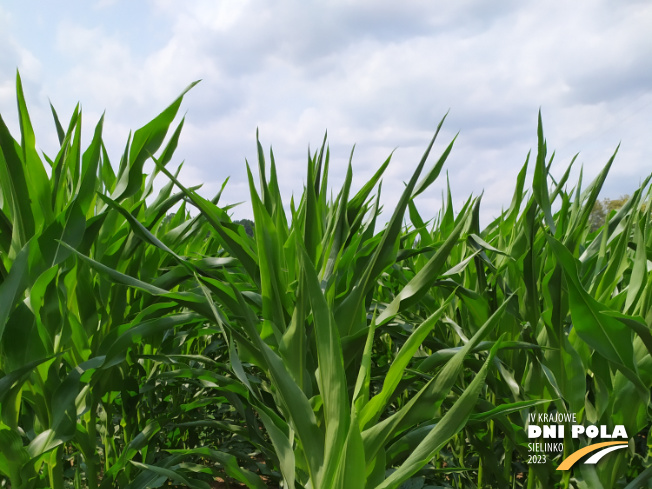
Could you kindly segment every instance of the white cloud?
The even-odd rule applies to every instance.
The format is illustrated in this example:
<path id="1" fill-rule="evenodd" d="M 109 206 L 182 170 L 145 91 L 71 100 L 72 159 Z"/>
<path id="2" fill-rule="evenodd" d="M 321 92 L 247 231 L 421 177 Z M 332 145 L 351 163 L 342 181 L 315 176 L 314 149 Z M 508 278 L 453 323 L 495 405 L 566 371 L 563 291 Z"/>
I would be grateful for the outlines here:
<path id="1" fill-rule="evenodd" d="M 189 93 L 184 106 L 189 112 L 178 154 L 192 171 L 187 178 L 205 181 L 207 189 L 216 190 L 227 175 L 233 175 L 224 197 L 240 201 L 246 189 L 244 158 L 256 158 L 254 135 L 258 126 L 264 146 L 274 145 L 285 194 L 301 191 L 307 144 L 315 150 L 328 128 L 333 160 L 333 181 L 341 181 L 352 145 L 357 143 L 353 172 L 362 179 L 367 176 L 398 146 L 384 189 L 388 206 L 396 199 L 427 144 L 437 122 L 451 108 L 437 151 L 441 150 L 459 129 L 460 135 L 448 165 L 452 189 L 459 200 L 486 190 L 482 201 L 488 215 L 509 204 L 514 179 L 529 149 L 536 145 L 536 113 L 541 106 L 550 148 L 559 148 L 559 163 L 554 168 L 564 168 L 574 153 L 581 150 L 587 179 L 596 174 L 620 139 L 624 142 L 607 189 L 613 195 L 628 192 L 634 176 L 649 172 L 649 150 L 645 146 L 651 128 L 652 40 L 647 33 L 652 21 L 652 8 L 648 2 L 579 1 L 568 4 L 549 2 L 524 3 L 513 0 L 488 3 L 475 0 L 438 4 L 423 0 L 402 4 L 386 1 L 337 1 L 319 6 L 296 0 L 230 2 L 150 0 L 150 11 L 134 11 L 122 25 L 114 20 L 126 3 L 101 0 L 100 16 L 82 12 L 78 21 L 63 8 L 55 42 L 51 52 L 35 52 L 31 61 L 18 31 L 11 34 L 18 40 L 12 58 L 35 80 L 42 76 L 36 95 L 61 100 L 67 106 L 80 98 L 93 121 L 107 108 L 107 137 L 116 152 L 122 151 L 128 128 L 140 126 L 165 107 L 190 82 L 201 77 L 204 81 Z M 446 180 L 441 179 L 423 201 L 436 206 Z M 43 71 L 38 64 L 54 55 L 61 71 Z M 5 77 L 0 79 L 0 101 L 4 113 L 9 85 Z M 6 55 L 0 54 L 0 67 L 8 66 Z"/>

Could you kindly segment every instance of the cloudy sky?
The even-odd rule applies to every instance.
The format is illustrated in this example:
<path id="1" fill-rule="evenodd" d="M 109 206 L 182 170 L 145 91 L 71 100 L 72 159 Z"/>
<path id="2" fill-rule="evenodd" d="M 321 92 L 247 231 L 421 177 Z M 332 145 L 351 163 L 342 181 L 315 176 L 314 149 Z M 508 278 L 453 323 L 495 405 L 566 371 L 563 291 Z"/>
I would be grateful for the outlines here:
<path id="1" fill-rule="evenodd" d="M 536 138 L 536 117 L 541 107 L 549 148 L 557 150 L 555 171 L 559 176 L 577 151 L 587 179 L 599 172 L 619 142 L 623 143 L 602 196 L 615 197 L 631 192 L 652 169 L 652 2 L 641 0 L 578 0 L 571 2 L 499 0 L 461 0 L 454 2 L 361 0 L 355 1 L 261 0 L 187 1 L 67 0 L 56 2 L 5 0 L 0 5 L 0 113 L 16 131 L 15 72 L 19 68 L 41 149 L 48 155 L 56 150 L 56 137 L 49 110 L 49 100 L 65 120 L 80 100 L 88 133 L 106 109 L 105 140 L 116 165 L 130 129 L 137 129 L 163 109 L 193 80 L 203 79 L 185 98 L 186 123 L 175 163 L 185 160 L 182 180 L 188 184 L 204 183 L 204 194 L 211 197 L 230 175 L 224 202 L 247 200 L 244 160 L 255 161 L 255 132 L 258 127 L 264 147 L 273 146 L 285 195 L 301 191 L 307 148 L 316 149 L 328 129 L 333 182 L 341 182 L 354 143 L 354 180 L 359 187 L 396 147 L 384 184 L 385 207 L 391 207 L 419 159 L 441 117 L 450 109 L 436 154 L 460 131 L 447 168 L 456 203 L 483 192 L 483 220 L 488 220 L 509 204 L 515 177 Z M 444 178 L 418 201 L 424 217 L 438 212 Z M 248 217 L 251 213 L 244 204 L 235 217 Z"/>

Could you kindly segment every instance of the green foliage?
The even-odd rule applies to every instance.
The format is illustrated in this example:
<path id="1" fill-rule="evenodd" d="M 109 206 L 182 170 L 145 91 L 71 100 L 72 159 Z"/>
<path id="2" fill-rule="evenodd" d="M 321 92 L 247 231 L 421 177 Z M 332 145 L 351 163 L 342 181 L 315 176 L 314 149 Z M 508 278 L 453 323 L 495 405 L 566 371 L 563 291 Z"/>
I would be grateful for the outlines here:
<path id="1" fill-rule="evenodd" d="M 116 173 L 102 143 L 102 118 L 86 150 L 81 149 L 81 111 L 76 107 L 66 127 L 52 109 L 61 148 L 53 158 L 38 153 L 19 78 L 17 82 L 21 137 L 15 141 L 0 118 L 0 483 L 16 488 L 142 488 L 169 485 L 208 489 L 218 476 L 254 488 L 275 487 L 325 489 L 458 487 L 643 487 L 652 474 L 645 440 L 650 427 L 649 394 L 652 383 L 652 293 L 649 177 L 597 230 L 591 213 L 614 158 L 587 188 L 565 188 L 570 170 L 553 179 L 540 117 L 532 192 L 526 190 L 527 159 L 519 175 L 510 208 L 482 230 L 479 223 L 480 199 L 470 199 L 455 213 L 449 190 L 438 214 L 423 219 L 414 199 L 436 181 L 454 144 L 451 140 L 432 166 L 428 162 L 444 120 L 440 124 L 384 228 L 379 227 L 381 180 L 391 158 L 354 194 L 352 164 L 334 198 L 328 183 L 330 153 L 326 142 L 308 160 L 304 193 L 287 205 L 280 193 L 275 158 L 258 143 L 258 183 L 247 167 L 254 220 L 231 221 L 229 206 L 218 205 L 220 194 L 208 201 L 168 170 L 184 121 L 172 127 L 184 94 L 129 139 Z M 527 418 L 532 413 L 575 413 L 583 423 L 625 425 L 632 449 L 611 454 L 608 463 L 561 473 L 555 467 L 586 440 L 565 439 L 565 451 L 540 465 L 527 465 Z M 157 174 L 168 180 L 156 196 L 152 183 Z M 152 176 L 143 175 L 144 164 L 150 157 L 156 166 Z"/>
<path id="2" fill-rule="evenodd" d="M 254 237 L 254 226 L 255 226 L 254 222 L 249 219 L 242 219 L 238 221 L 235 221 L 235 224 L 239 224 L 243 226 L 247 235 L 250 237 Z"/>
<path id="3" fill-rule="evenodd" d="M 613 211 L 619 210 L 629 199 L 629 195 L 624 195 L 617 199 L 603 198 L 602 201 L 596 201 L 591 211 L 590 218 L 591 230 L 595 231 L 603 225 L 606 221 L 607 216 Z"/>

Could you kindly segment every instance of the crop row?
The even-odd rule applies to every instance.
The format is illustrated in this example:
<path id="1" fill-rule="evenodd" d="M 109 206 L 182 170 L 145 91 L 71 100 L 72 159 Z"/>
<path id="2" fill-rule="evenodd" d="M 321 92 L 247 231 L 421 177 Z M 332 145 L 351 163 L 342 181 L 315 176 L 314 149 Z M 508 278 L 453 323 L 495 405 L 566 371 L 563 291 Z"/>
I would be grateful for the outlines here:
<path id="1" fill-rule="evenodd" d="M 451 141 L 432 165 L 428 161 L 443 119 L 385 225 L 379 223 L 382 176 L 392 157 L 355 193 L 351 162 L 342 186 L 333 193 L 328 183 L 330 153 L 326 142 L 308 158 L 304 193 L 288 202 L 281 196 L 274 157 L 258 143 L 258 183 L 247 165 L 254 224 L 252 236 L 231 217 L 219 194 L 208 200 L 168 170 L 184 124 L 175 120 L 185 92 L 153 120 L 132 134 L 117 165 L 113 165 L 102 142 L 102 118 L 84 150 L 81 142 L 82 114 L 78 106 L 65 127 L 52 108 L 60 149 L 52 158 L 38 152 L 19 77 L 17 83 L 20 140 L 15 140 L 0 117 L 0 486 L 21 489 L 188 487 L 210 489 L 218 478 L 254 487 L 330 489 L 568 487 L 578 488 L 641 488 L 652 475 L 648 453 L 652 375 L 652 250 L 650 177 L 594 232 L 590 215 L 616 154 L 588 186 L 568 182 L 574 160 L 560 178 L 554 179 L 539 116 L 537 151 L 519 171 L 510 207 L 483 229 L 480 225 L 480 198 L 471 198 L 455 211 L 449 189 L 436 215 L 423 217 L 414 200 L 437 180 L 455 143 Z M 553 441 L 528 438 L 528 426 L 543 415 L 626 432 L 627 449 L 615 451 L 597 465 L 578 463 L 569 471 L 555 470 L 564 458 L 595 440 L 566 431 L 554 451 L 532 454 L 531 442 Z M 156 164 L 150 176 L 142 170 L 148 159 Z M 166 180 L 160 191 L 154 192 L 154 178 Z"/>

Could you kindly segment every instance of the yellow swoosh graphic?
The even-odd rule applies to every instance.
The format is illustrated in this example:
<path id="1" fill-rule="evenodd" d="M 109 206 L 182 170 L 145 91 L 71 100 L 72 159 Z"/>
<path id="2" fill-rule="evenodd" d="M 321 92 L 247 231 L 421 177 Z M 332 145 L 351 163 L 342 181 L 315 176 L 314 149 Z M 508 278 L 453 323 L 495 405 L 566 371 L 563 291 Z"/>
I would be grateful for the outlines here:
<path id="1" fill-rule="evenodd" d="M 568 470 L 581 458 L 587 454 L 597 450 L 604 447 L 616 445 L 627 445 L 627 442 L 617 441 L 612 442 L 603 442 L 590 445 L 586 447 L 580 449 L 574 452 L 565 459 L 559 466 L 556 470 Z"/>

